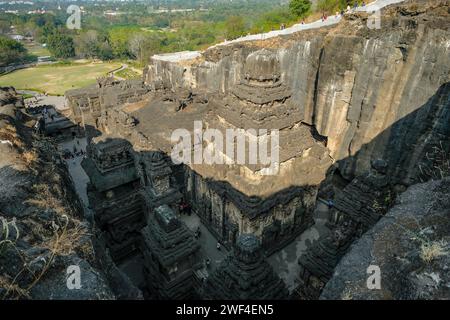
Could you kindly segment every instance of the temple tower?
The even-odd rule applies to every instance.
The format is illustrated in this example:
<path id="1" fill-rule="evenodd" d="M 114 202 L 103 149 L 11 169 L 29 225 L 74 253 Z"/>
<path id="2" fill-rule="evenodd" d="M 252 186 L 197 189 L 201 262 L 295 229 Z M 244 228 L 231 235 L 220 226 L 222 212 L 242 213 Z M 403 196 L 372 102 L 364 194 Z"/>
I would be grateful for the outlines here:
<path id="1" fill-rule="evenodd" d="M 177 212 L 179 203 L 183 196 L 172 182 L 172 170 L 166 157 L 162 153 L 154 151 L 142 152 L 136 156 L 136 160 L 135 160 L 137 171 L 143 187 L 142 194 L 147 207 L 146 211 L 150 213 L 156 208 L 165 204 L 169 205 L 174 210 Z"/>
<path id="2" fill-rule="evenodd" d="M 383 160 L 379 159 L 371 162 L 371 170 L 365 174 L 357 177 L 348 185 L 344 189 L 335 200 L 334 207 L 331 211 L 330 220 L 331 233 L 313 244 L 299 259 L 300 270 L 299 277 L 300 283 L 298 293 L 302 299 L 317 299 L 326 284 L 332 276 L 335 268 L 354 240 L 360 238 L 362 234 L 371 228 L 388 210 L 393 201 L 391 188 L 387 174 L 388 164 Z"/>
<path id="3" fill-rule="evenodd" d="M 143 242 L 142 243 L 142 250 L 144 257 L 145 272 L 148 286 L 149 293 L 157 298 L 168 299 L 186 299 L 195 298 L 194 287 L 194 270 L 201 268 L 200 247 L 192 233 L 183 222 L 181 222 L 171 208 L 166 204 L 155 209 L 153 214 L 148 217 L 147 226 L 142 231 Z"/>
<path id="4" fill-rule="evenodd" d="M 292 91 L 284 79 L 278 55 L 272 50 L 262 49 L 247 55 L 239 80 L 227 93 L 212 95 L 204 122 L 204 130 L 211 129 L 220 137 L 203 135 L 203 149 L 209 149 L 216 159 L 223 159 L 222 164 L 190 165 L 194 172 L 187 175 L 187 183 L 192 205 L 205 224 L 219 240 L 231 247 L 240 234 L 254 234 L 261 242 L 264 249 L 269 253 L 281 247 L 312 225 L 312 214 L 316 198 L 317 186 L 323 178 L 314 174 L 310 168 L 328 168 L 332 162 L 325 144 L 315 138 L 310 127 L 302 123 L 301 109 L 292 98 Z M 278 205 L 274 198 L 283 199 L 283 205 Z M 233 136 L 231 142 L 228 137 L 231 131 Z M 233 150 L 232 155 L 227 150 Z"/>
<path id="5" fill-rule="evenodd" d="M 234 252 L 228 256 L 216 270 L 209 276 L 204 287 L 203 296 L 206 299 L 231 300 L 237 299 L 242 300 L 265 300 L 270 299 L 274 300 L 285 299 L 288 297 L 288 291 L 284 283 L 275 273 L 273 269 L 266 261 L 262 250 L 260 241 L 253 235 L 245 234 L 239 237 L 234 247 Z"/>
<path id="6" fill-rule="evenodd" d="M 138 248 L 139 240 L 139 232 L 145 223 L 144 214 L 144 203 L 140 191 L 141 187 L 134 163 L 132 146 L 128 141 L 116 138 L 109 138 L 105 136 L 93 139 L 87 150 L 88 156 L 82 163 L 83 168 L 90 179 L 87 191 L 90 205 L 94 213 L 94 219 L 99 229 L 105 234 L 106 244 L 110 251 L 112 258 L 116 261 L 121 260 L 131 254 Z"/>

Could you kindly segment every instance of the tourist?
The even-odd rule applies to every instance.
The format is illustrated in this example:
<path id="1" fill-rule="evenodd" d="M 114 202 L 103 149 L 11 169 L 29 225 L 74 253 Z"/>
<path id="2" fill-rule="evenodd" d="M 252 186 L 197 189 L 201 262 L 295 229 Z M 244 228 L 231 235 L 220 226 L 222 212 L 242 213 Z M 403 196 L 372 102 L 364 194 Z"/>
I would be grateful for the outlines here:
<path id="1" fill-rule="evenodd" d="M 332 209 L 334 206 L 334 201 L 332 199 L 328 199 L 330 200 L 327 200 L 327 205 L 329 209 Z"/>
<path id="2" fill-rule="evenodd" d="M 178 210 L 180 215 L 183 215 L 184 208 L 183 206 L 183 202 L 180 202 L 178 206 Z"/>
<path id="3" fill-rule="evenodd" d="M 350 12 L 351 8 L 350 5 L 348 5 L 346 11 L 346 12 Z"/>
<path id="4" fill-rule="evenodd" d="M 217 247 L 216 245 L 217 250 L 221 251 L 219 250 L 221 250 L 221 245 L 218 241 L 217 243 Z"/>
<path id="5" fill-rule="evenodd" d="M 179 206 L 180 214 L 186 214 L 190 215 L 191 214 L 191 210 L 190 206 L 187 202 L 183 201 L 182 200 Z"/>
<path id="6" fill-rule="evenodd" d="M 185 210 L 188 216 L 191 216 L 192 208 L 189 203 L 186 203 Z"/>
<path id="7" fill-rule="evenodd" d="M 200 236 L 201 232 L 200 231 L 200 227 L 197 227 L 196 231 L 194 233 L 195 239 L 198 239 Z"/>

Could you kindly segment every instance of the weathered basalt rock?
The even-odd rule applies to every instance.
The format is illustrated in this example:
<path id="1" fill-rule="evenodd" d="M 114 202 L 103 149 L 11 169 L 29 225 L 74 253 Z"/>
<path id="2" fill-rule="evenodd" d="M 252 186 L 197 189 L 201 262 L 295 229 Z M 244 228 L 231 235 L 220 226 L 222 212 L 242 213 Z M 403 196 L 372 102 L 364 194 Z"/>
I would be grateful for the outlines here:
<path id="1" fill-rule="evenodd" d="M 235 244 L 234 251 L 218 268 L 207 280 L 203 294 L 205 299 L 232 300 L 279 300 L 288 298 L 288 291 L 284 283 L 274 272 L 272 268 L 265 259 L 263 251 L 259 240 L 254 236 L 246 234 L 240 236 Z"/>
<path id="2" fill-rule="evenodd" d="M 420 184 L 411 187 L 399 197 L 394 207 L 369 231 L 356 242 L 338 264 L 332 277 L 325 287 L 321 295 L 320 299 L 449 299 L 450 295 L 449 287 L 450 239 L 448 230 L 450 229 L 450 179 L 446 179 Z M 370 265 L 380 267 L 381 288 L 370 290 L 367 285 L 367 280 L 370 275 L 367 271 Z"/>
<path id="3" fill-rule="evenodd" d="M 299 260 L 301 268 L 299 277 L 300 281 L 299 290 L 300 297 L 307 299 L 315 299 L 319 297 L 321 291 L 333 274 L 334 269 L 353 241 L 359 237 L 368 230 L 385 214 L 393 200 L 387 172 L 388 164 L 384 161 L 379 159 L 372 162 L 372 168 L 368 173 L 352 180 L 336 198 L 335 203 L 330 215 L 330 219 L 332 231 L 330 235 L 318 240 Z"/>
<path id="4" fill-rule="evenodd" d="M 142 249 L 144 257 L 145 270 L 149 293 L 156 298 L 169 299 L 187 299 L 196 297 L 194 290 L 194 270 L 199 268 L 201 264 L 200 254 L 199 250 L 200 246 L 194 238 L 193 234 L 184 223 L 179 220 L 174 212 L 166 204 L 155 209 L 153 213 L 149 216 L 147 226 L 142 231 L 143 242 L 142 243 Z"/>
<path id="5" fill-rule="evenodd" d="M 132 146 L 127 140 L 95 138 L 88 149 L 88 157 L 82 161 L 82 165 L 90 180 L 88 191 L 89 202 L 94 212 L 94 217 L 98 227 L 105 234 L 107 245 L 111 252 L 112 259 L 119 261 L 137 250 L 139 242 L 139 232 L 145 224 L 144 212 L 145 208 L 145 202 L 141 195 L 140 181 L 135 167 Z"/>
<path id="6" fill-rule="evenodd" d="M 82 208 L 69 174 L 59 154 L 54 140 L 33 135 L 33 119 L 24 108 L 23 100 L 12 88 L 0 89 L 0 299 L 115 299 L 114 294 L 111 290 L 104 274 L 98 267 L 94 258 L 89 226 L 82 221 Z M 70 290 L 67 286 L 67 268 L 73 265 L 78 265 L 84 277 L 83 290 Z"/>

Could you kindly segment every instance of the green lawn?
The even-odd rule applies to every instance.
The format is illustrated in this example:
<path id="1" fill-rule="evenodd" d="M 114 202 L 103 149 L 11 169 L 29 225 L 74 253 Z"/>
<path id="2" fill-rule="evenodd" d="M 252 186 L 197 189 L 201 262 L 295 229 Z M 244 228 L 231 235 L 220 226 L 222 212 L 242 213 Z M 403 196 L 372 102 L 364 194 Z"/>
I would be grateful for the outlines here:
<path id="1" fill-rule="evenodd" d="M 105 75 L 110 71 L 120 67 L 120 62 L 108 63 L 103 62 L 99 63 L 92 63 L 82 64 L 76 63 L 69 65 L 59 65 L 57 66 L 47 65 L 20 70 L 14 72 L 0 77 L 0 86 L 12 86 L 18 89 L 34 89 L 54 95 L 63 95 L 65 91 L 86 86 L 95 83 L 97 78 Z"/>
<path id="2" fill-rule="evenodd" d="M 129 68 L 126 68 L 126 69 L 116 72 L 115 75 L 124 79 L 134 79 L 142 77 L 142 74 L 139 73 Z"/>
<path id="3" fill-rule="evenodd" d="M 32 55 L 39 57 L 40 56 L 51 56 L 51 55 L 47 48 L 43 47 L 39 44 L 27 44 L 25 46 L 28 51 L 29 54 Z"/>

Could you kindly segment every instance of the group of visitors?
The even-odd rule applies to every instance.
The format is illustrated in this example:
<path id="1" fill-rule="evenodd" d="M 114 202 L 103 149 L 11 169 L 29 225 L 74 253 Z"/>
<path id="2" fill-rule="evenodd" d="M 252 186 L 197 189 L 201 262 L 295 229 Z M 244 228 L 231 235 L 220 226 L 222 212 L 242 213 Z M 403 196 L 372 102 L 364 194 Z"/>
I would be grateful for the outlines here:
<path id="1" fill-rule="evenodd" d="M 68 160 L 74 160 L 78 157 L 82 157 L 86 156 L 86 153 L 81 147 L 78 149 L 75 144 L 72 151 L 66 149 L 64 153 L 63 154 L 63 159 Z M 79 141 L 77 141 L 78 143 L 79 145 Z"/>
<path id="2" fill-rule="evenodd" d="M 336 12 L 336 16 L 334 17 L 338 18 L 339 16 L 343 16 L 345 12 L 348 12 L 347 13 L 352 11 L 352 9 L 350 5 L 348 5 L 346 11 L 343 10 L 339 11 Z M 323 13 L 321 19 L 322 22 L 324 22 L 328 19 L 328 15 L 325 13 Z M 358 2 L 356 1 L 355 0 L 353 7 L 353 11 L 357 9 L 359 6 Z M 284 23 L 280 25 L 280 30 L 282 30 L 286 29 L 286 25 Z M 365 1 L 363 1 L 361 5 L 361 7 L 365 7 L 366 5 Z M 301 23 L 303 26 L 305 23 L 305 21 L 303 19 Z"/>
<path id="3" fill-rule="evenodd" d="M 179 205 L 179 211 L 181 215 L 186 214 L 189 216 L 190 216 L 192 212 L 192 208 L 189 203 L 185 202 L 187 201 L 182 201 Z"/>
<path id="4" fill-rule="evenodd" d="M 38 93 L 32 97 L 26 100 L 25 103 L 26 107 L 30 107 L 39 105 L 40 101 L 40 98 L 45 96 L 46 98 L 48 95 L 48 93 L 46 92 L 44 93 Z"/>
<path id="5" fill-rule="evenodd" d="M 66 152 L 63 154 L 63 158 L 66 160 L 72 160 L 78 157 L 85 156 L 86 154 L 86 152 L 82 150 L 81 150 L 74 152 L 69 152 L 71 151 Z"/>
<path id="6" fill-rule="evenodd" d="M 355 1 L 353 6 L 353 10 L 356 10 L 359 6 L 358 2 L 356 1 Z M 348 4 L 346 12 L 350 12 L 351 10 L 350 4 L 349 6 Z M 365 7 L 366 4 L 365 1 L 363 1 L 361 7 Z"/>
<path id="7" fill-rule="evenodd" d="M 199 239 L 201 235 L 201 230 L 199 225 L 194 233 L 195 239 Z"/>

